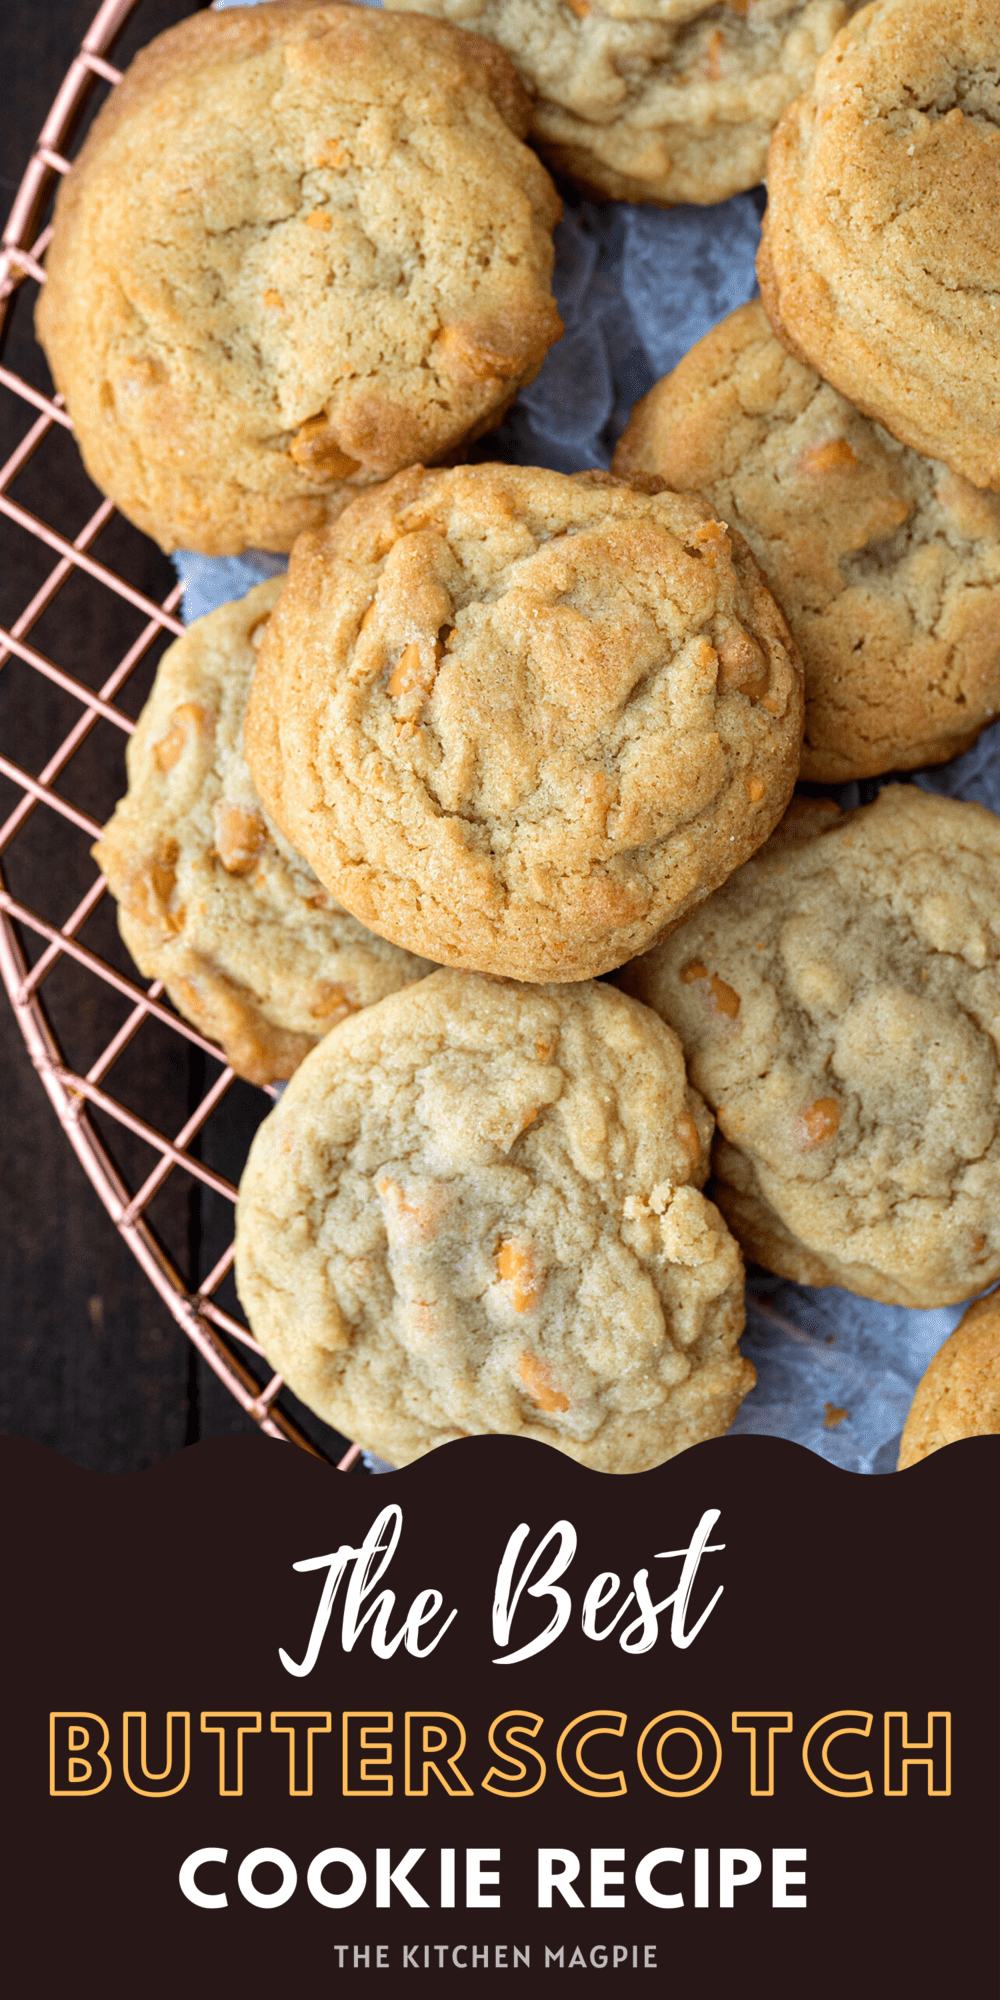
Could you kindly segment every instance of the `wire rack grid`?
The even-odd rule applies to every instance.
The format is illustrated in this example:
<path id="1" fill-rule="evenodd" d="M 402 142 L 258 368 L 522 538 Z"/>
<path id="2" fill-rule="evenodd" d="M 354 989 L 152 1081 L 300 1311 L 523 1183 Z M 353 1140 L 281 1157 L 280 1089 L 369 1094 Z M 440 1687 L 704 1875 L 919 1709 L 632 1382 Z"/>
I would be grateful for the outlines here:
<path id="1" fill-rule="evenodd" d="M 23 434 L 0 470 L 0 514 L 44 550 L 45 575 L 18 615 L 0 629 L 0 670 L 23 669 L 14 714 L 42 693 L 68 698 L 69 722 L 36 773 L 0 754 L 0 774 L 18 796 L 0 827 L 0 972 L 30 1056 L 66 1137 L 122 1237 L 177 1323 L 244 1410 L 268 1436 L 290 1441 L 326 1459 L 283 1405 L 281 1375 L 267 1377 L 264 1356 L 245 1325 L 219 1303 L 218 1294 L 231 1273 L 233 1181 L 197 1156 L 198 1141 L 224 1108 L 235 1079 L 217 1049 L 171 1010 L 159 981 L 145 988 L 82 937 L 105 899 L 106 884 L 86 854 L 101 825 L 71 797 L 74 763 L 86 746 L 120 770 L 122 744 L 136 725 L 119 700 L 164 642 L 181 633 L 179 584 L 158 603 L 90 551 L 117 519 L 112 503 L 103 500 L 71 539 L 11 496 L 11 487 L 34 459 L 73 426 L 60 398 L 44 392 L 10 368 L 0 365 L 0 389 L 17 399 Z M 0 335 L 16 292 L 42 285 L 51 226 L 41 226 L 59 178 L 68 170 L 72 136 L 94 88 L 114 88 L 121 76 L 106 54 L 141 0 L 104 0 L 58 90 L 13 204 L 0 252 Z M 95 690 L 31 644 L 28 636 L 62 591 L 82 581 L 113 598 L 124 647 Z M 113 1073 L 137 1042 L 154 1028 L 203 1055 L 202 1075 L 214 1071 L 180 1129 L 166 1133 L 129 1103 L 129 1086 L 117 1087 Z M 150 1222 L 149 1210 L 171 1176 L 190 1176 L 230 1205 L 225 1246 L 201 1281 L 189 1286 Z M 67 1061 L 42 999 L 42 988 L 70 960 L 77 975 L 100 983 L 101 1013 L 112 1031 L 86 1070 Z M 89 879 L 68 913 L 56 922 L 10 892 L 7 864 L 38 814 L 51 816 L 52 888 L 57 907 L 63 883 L 79 886 L 81 865 Z M 100 1127 L 128 1138 L 129 1159 L 141 1157 L 145 1168 L 128 1177 L 113 1157 Z M 349 1471 L 361 1449 L 353 1444 L 337 1465 Z M 78 851 L 68 860 L 58 844 L 74 842 Z"/>

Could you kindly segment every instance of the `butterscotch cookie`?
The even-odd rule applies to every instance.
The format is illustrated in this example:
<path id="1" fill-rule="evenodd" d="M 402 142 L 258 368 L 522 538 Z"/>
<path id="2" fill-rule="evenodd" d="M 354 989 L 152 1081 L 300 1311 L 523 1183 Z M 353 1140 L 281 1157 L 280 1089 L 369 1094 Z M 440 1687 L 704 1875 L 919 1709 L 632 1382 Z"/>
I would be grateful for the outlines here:
<path id="1" fill-rule="evenodd" d="M 559 202 L 548 176 L 522 139 L 529 115 L 524 89 L 499 49 L 444 24 L 311 0 L 272 0 L 272 4 L 194 13 L 142 52 L 108 101 L 60 190 L 37 326 L 58 386 L 66 396 L 88 471 L 126 514 L 162 544 L 228 555 L 251 545 L 286 551 L 301 530 L 333 518 L 353 492 L 421 458 L 434 460 L 492 426 L 562 331 L 549 286 Z"/>
<path id="2" fill-rule="evenodd" d="M 747 1253 L 771 1270 L 809 1285 L 836 1284 L 865 1297 L 912 1307 L 932 1307 L 966 1299 L 1000 1276 L 1000 822 L 982 806 L 894 786 L 869 806 L 842 817 L 830 801 L 802 805 L 790 814 L 774 839 L 663 946 L 624 971 L 620 982 L 653 1006 L 680 1034 L 693 1081 L 717 1115 L 714 1195 Z"/>
<path id="3" fill-rule="evenodd" d="M 747 550 L 694 498 L 637 491 L 603 473 L 572 477 L 532 468 L 487 464 L 431 473 L 415 468 L 355 503 L 334 526 L 297 543 L 286 589 L 266 633 L 246 715 L 249 764 L 268 810 L 334 895 L 380 933 L 439 962 L 531 981 L 591 977 L 621 962 L 670 928 L 768 835 L 794 785 L 801 732 L 801 674 L 785 623 Z"/>
<path id="4" fill-rule="evenodd" d="M 729 1426 L 755 1375 L 736 1345 L 744 1321 L 740 1257 L 720 1214 L 701 1194 L 713 1122 L 687 1080 L 677 1038 L 646 1009 L 606 985 L 525 988 L 444 970 L 343 1024 L 307 1059 L 254 1140 L 242 1182 L 237 1216 L 236 1271 L 241 1300 L 270 1361 L 309 1405 L 334 1426 L 399 1465 L 456 1436 L 500 1432 L 538 1438 L 605 1472 L 640 1471 Z"/>
<path id="5" fill-rule="evenodd" d="M 707 0 L 385 0 L 391 8 L 435 14 L 496 41 L 511 58 L 532 95 L 532 137 L 551 164 L 597 194 L 635 202 L 715 203 L 762 180 L 769 136 L 782 111 L 811 83 L 817 60 L 852 11 L 851 0 L 736 0 L 724 6 Z"/>
<path id="6" fill-rule="evenodd" d="M 789 621 L 803 663 L 807 701 L 801 776 L 832 783 L 949 760 L 968 747 L 1000 708 L 1000 499 L 973 486 L 962 476 L 898 443 L 780 345 L 757 301 L 721 321 L 636 407 L 614 458 L 616 472 L 661 474 L 670 488 L 698 491 L 748 541 Z"/>
<path id="7" fill-rule="evenodd" d="M 777 335 L 857 406 L 906 444 L 953 467 L 978 486 L 1000 486 L 1000 331 L 995 306 L 1000 273 L 995 224 L 1000 198 L 1000 11 L 995 0 L 877 0 L 844 27 L 817 68 L 813 89 L 792 105 L 773 134 L 767 168 L 769 202 L 758 265 L 762 296 Z"/>
<path id="8" fill-rule="evenodd" d="M 897 1469 L 904 1469 L 952 1442 L 971 1436 L 1000 1435 L 1000 1298 L 994 1293 L 972 1305 L 929 1365 L 919 1385 L 903 1430 Z"/>
<path id="9" fill-rule="evenodd" d="M 430 965 L 373 935 L 335 903 L 270 820 L 258 799 L 242 750 L 242 720 L 257 647 L 284 580 L 279 577 L 199 620 L 166 653 L 127 752 L 129 787 L 93 852 L 119 903 L 119 926 L 125 943 L 146 978 L 160 978 L 180 1012 L 221 1045 L 231 1066 L 254 1084 L 286 1077 L 333 1024 L 432 970 Z"/>

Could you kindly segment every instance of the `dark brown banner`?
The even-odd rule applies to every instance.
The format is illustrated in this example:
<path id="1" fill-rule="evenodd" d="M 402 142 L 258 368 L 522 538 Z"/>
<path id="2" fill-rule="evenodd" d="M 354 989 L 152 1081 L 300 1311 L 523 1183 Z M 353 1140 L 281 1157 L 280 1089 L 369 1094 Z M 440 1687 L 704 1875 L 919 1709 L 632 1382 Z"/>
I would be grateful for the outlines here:
<path id="1" fill-rule="evenodd" d="M 900 1476 L 860 1479 L 780 1440 L 750 1437 L 706 1443 L 653 1472 L 622 1479 L 585 1471 L 538 1444 L 491 1437 L 450 1445 L 393 1477 L 343 1477 L 294 1450 L 252 1438 L 204 1444 L 134 1478 L 92 1475 L 26 1441 L 0 1441 L 6 1535 L 7 1955 L 20 1994 L 84 1979 L 110 1994 L 259 1991 L 276 1979 L 388 1992 L 463 1980 L 528 1992 L 573 1970 L 660 1991 L 666 1978 L 714 1995 L 730 1988 L 819 1997 L 997 1990 L 999 1438 L 963 1442 Z"/>

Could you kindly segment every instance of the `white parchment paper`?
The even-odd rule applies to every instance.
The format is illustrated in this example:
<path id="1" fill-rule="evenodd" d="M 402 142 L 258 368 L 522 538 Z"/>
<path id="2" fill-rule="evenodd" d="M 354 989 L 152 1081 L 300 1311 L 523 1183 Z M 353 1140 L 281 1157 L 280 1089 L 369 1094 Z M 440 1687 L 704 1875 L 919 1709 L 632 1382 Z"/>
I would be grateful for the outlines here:
<path id="1" fill-rule="evenodd" d="M 569 471 L 606 466 L 633 404 L 718 320 L 756 294 L 754 264 L 765 195 L 761 188 L 714 207 L 665 210 L 579 200 L 567 189 L 565 214 L 556 231 L 555 292 L 567 330 L 497 432 L 477 445 L 475 456 Z M 842 1468 L 866 1473 L 894 1471 L 900 1433 L 916 1386 L 929 1361 L 959 1320 L 963 1306 L 920 1313 L 860 1300 L 837 1288 L 811 1289 L 750 1270 L 743 1349 L 758 1369 L 758 1385 L 743 1404 L 732 1431 L 776 1435 L 797 1441 Z M 238 559 L 177 555 L 188 622 L 285 567 L 284 559 L 252 552 Z M 1000 723 L 954 763 L 916 776 L 916 783 L 1000 810 Z M 844 808 L 870 800 L 884 780 L 843 787 L 836 795 Z"/>

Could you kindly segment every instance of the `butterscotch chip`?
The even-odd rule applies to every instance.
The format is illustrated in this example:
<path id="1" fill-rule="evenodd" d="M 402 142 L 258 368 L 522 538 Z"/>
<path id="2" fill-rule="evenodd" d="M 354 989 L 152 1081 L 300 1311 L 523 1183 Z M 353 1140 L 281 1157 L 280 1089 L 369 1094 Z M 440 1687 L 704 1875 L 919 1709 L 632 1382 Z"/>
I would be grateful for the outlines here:
<path id="1" fill-rule="evenodd" d="M 762 180 L 770 131 L 788 104 L 811 83 L 817 60 L 852 11 L 851 0 L 738 0 L 727 6 L 712 0 L 519 0 L 385 0 L 391 8 L 437 15 L 494 40 L 508 53 L 531 93 L 533 140 L 551 164 L 597 194 L 635 202 L 717 202 Z"/>
<path id="2" fill-rule="evenodd" d="M 781 346 L 759 303 L 751 303 L 717 325 L 636 407 L 615 455 L 615 467 L 624 477 L 653 472 L 677 490 L 698 492 L 747 539 L 782 607 L 802 657 L 807 694 L 802 776 L 831 783 L 949 760 L 968 747 L 1000 711 L 1000 501 L 943 464 L 902 445 Z"/>
<path id="3" fill-rule="evenodd" d="M 499 1246 L 495 1259 L 497 1279 L 506 1287 L 509 1300 L 515 1311 L 524 1313 L 539 1304 L 545 1285 L 545 1274 L 539 1272 L 535 1250 L 531 1243 L 523 1243 L 507 1238 Z M 522 1130 L 538 1114 L 533 1111 L 526 1120 Z"/>
<path id="4" fill-rule="evenodd" d="M 214 813 L 216 840 L 216 853 L 227 873 L 241 875 L 250 873 L 256 864 L 267 838 L 267 829 L 263 815 L 254 808 L 236 805 L 224 799 L 216 802 Z"/>
<path id="5" fill-rule="evenodd" d="M 248 758 L 266 808 L 337 898 L 380 933 L 439 962 L 531 981 L 596 976 L 660 937 L 767 836 L 793 788 L 801 730 L 801 672 L 782 617 L 744 546 L 693 497 L 640 493 L 609 476 L 573 478 L 537 469 L 485 464 L 432 473 L 416 468 L 355 503 L 334 526 L 297 543 L 286 589 L 261 645 L 245 728 Z"/>
<path id="6" fill-rule="evenodd" d="M 335 1023 L 431 970 L 430 965 L 373 935 L 336 903 L 269 819 L 253 786 L 242 748 L 242 717 L 256 657 L 254 638 L 272 611 L 284 580 L 278 578 L 197 621 L 162 657 L 153 689 L 127 750 L 129 789 L 93 851 L 119 903 L 119 925 L 125 943 L 145 977 L 162 979 L 180 1012 L 221 1045 L 231 1066 L 255 1084 L 285 1077 Z"/>
<path id="7" fill-rule="evenodd" d="M 523 1354 L 517 1365 L 517 1372 L 531 1401 L 544 1411 L 567 1411 L 570 1407 L 570 1398 L 555 1385 L 550 1369 L 530 1354 Z"/>
<path id="8" fill-rule="evenodd" d="M 549 289 L 559 202 L 546 171 L 523 141 L 529 115 L 525 90 L 500 49 L 445 24 L 317 0 L 271 0 L 271 4 L 196 12 L 142 51 L 108 101 L 60 190 L 37 326 L 92 478 L 160 545 L 229 555 L 250 546 L 287 551 L 298 532 L 334 518 L 351 495 L 414 461 L 439 459 L 495 424 L 519 387 L 532 380 L 562 327 Z"/>
<path id="9" fill-rule="evenodd" d="M 803 802 L 766 845 L 665 944 L 622 970 L 618 980 L 659 1012 L 681 1037 L 693 1081 L 718 1116 L 713 1193 L 746 1252 L 765 1267 L 805 1284 L 836 1284 L 862 1296 L 911 1307 L 934 1307 L 966 1299 L 1000 1277 L 1000 820 L 978 805 L 938 797 L 913 787 L 891 787 L 869 806 L 842 817 L 828 801 Z M 711 976 L 739 991 L 739 1013 L 721 1013 L 711 996 Z M 687 976 L 695 956 L 710 978 Z"/>
<path id="10" fill-rule="evenodd" d="M 211 729 L 213 725 L 205 710 L 195 703 L 181 703 L 174 709 L 168 732 L 153 745 L 153 758 L 158 770 L 165 771 L 172 769 L 183 753 L 192 734 L 196 734 Z"/>
<path id="11" fill-rule="evenodd" d="M 897 1469 L 904 1469 L 951 1443 L 967 1437 L 1000 1434 L 1000 1300 L 995 1292 L 972 1305 L 932 1361 L 919 1384 L 903 1431 Z"/>
<path id="12" fill-rule="evenodd" d="M 235 1264 L 240 1297 L 270 1362 L 323 1419 L 400 1465 L 455 1436 L 499 1432 L 537 1438 L 602 1471 L 637 1472 L 727 1428 L 755 1376 L 736 1345 L 744 1320 L 739 1250 L 717 1211 L 699 1190 L 707 1170 L 712 1119 L 687 1081 L 678 1040 L 650 1011 L 607 985 L 525 986 L 442 970 L 343 1023 L 307 1058 L 255 1138 L 240 1189 Z"/>
<path id="13" fill-rule="evenodd" d="M 995 231 L 1000 192 L 1000 15 L 994 0 L 881 0 L 857 13 L 821 59 L 812 88 L 789 108 L 774 132 L 767 162 L 768 206 L 758 264 L 762 298 L 777 335 L 853 403 L 910 447 L 948 464 L 978 486 L 1000 487 L 1000 331 L 994 306 L 1000 275 Z"/>
<path id="14" fill-rule="evenodd" d="M 801 1114 L 807 1144 L 811 1147 L 825 1146 L 834 1136 L 839 1128 L 841 1114 L 841 1106 L 838 1099 L 826 1096 L 804 1107 Z"/>

